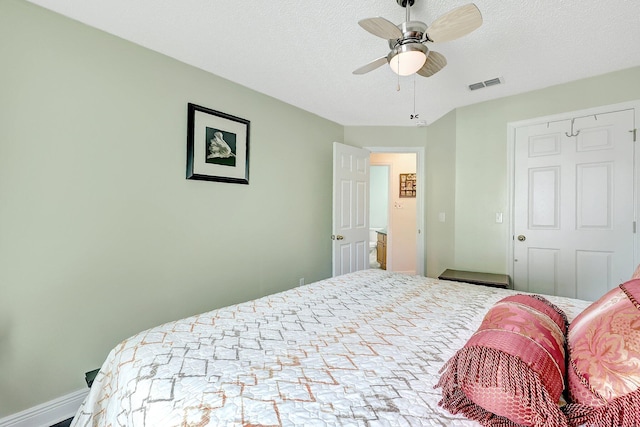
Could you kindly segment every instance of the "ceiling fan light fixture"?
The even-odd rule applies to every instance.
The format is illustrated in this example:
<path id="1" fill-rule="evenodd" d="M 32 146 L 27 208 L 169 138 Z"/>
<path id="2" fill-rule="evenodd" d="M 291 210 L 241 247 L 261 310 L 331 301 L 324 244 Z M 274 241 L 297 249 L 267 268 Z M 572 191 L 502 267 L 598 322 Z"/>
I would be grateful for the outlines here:
<path id="1" fill-rule="evenodd" d="M 428 52 L 428 48 L 420 43 L 407 43 L 396 47 L 388 54 L 388 61 L 391 68 L 397 75 L 406 76 L 416 73 L 425 64 Z"/>

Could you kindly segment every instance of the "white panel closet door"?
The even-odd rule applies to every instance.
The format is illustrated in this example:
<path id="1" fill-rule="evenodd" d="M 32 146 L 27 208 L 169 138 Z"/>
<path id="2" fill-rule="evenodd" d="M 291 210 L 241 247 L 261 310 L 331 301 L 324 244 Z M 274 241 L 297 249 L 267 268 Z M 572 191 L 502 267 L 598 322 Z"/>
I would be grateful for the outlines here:
<path id="1" fill-rule="evenodd" d="M 634 269 L 634 184 L 634 145 L 632 135 L 629 131 L 634 126 L 634 111 L 630 109 L 574 119 L 572 136 L 571 120 L 521 127 L 516 129 L 514 200 L 514 285 L 517 290 L 594 300 L 616 285 L 629 279 Z"/>

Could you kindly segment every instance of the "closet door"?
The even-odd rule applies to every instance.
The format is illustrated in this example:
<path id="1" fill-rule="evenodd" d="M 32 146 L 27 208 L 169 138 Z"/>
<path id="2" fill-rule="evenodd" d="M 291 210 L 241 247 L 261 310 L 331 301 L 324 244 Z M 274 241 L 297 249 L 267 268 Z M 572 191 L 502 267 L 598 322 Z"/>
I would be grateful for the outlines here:
<path id="1" fill-rule="evenodd" d="M 519 290 L 591 300 L 597 299 L 608 290 L 630 278 L 634 268 L 634 150 L 633 133 L 629 132 L 634 126 L 634 110 L 630 109 L 517 128 L 515 142 L 513 267 L 515 288 Z"/>

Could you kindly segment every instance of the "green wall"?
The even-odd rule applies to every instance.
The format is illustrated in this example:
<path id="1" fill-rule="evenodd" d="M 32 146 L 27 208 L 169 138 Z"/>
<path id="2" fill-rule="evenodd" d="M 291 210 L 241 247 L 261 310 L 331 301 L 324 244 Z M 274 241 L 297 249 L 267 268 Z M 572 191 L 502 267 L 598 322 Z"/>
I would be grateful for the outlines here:
<path id="1" fill-rule="evenodd" d="M 426 165 L 425 178 L 426 182 L 425 231 L 426 242 L 425 246 L 426 272 L 428 277 L 436 277 L 448 268 L 454 267 L 454 239 L 456 210 L 455 203 L 456 181 L 456 125 L 457 111 L 452 111 L 428 127 L 428 140 L 425 161 Z M 444 221 L 440 220 L 439 215 L 444 213 Z"/>
<path id="2" fill-rule="evenodd" d="M 507 137 L 507 124 L 511 122 L 640 99 L 640 66 L 630 69 L 572 82 L 527 93 L 477 104 L 458 109 L 456 113 L 455 160 L 456 167 L 455 182 L 455 268 L 471 270 L 504 273 L 508 271 L 507 251 L 509 240 L 508 204 Z M 495 224 L 495 215 L 498 211 L 506 214 L 502 224 Z"/>
<path id="3" fill-rule="evenodd" d="M 344 127 L 195 68 L 19 0 L 1 0 L 0 11 L 0 418 L 85 387 L 83 373 L 100 365 L 113 345 L 135 333 L 160 323 L 294 287 L 302 276 L 307 283 L 331 276 L 331 221 L 332 141 L 342 141 Z M 250 120 L 250 185 L 186 180 L 186 112 L 190 102 Z"/>

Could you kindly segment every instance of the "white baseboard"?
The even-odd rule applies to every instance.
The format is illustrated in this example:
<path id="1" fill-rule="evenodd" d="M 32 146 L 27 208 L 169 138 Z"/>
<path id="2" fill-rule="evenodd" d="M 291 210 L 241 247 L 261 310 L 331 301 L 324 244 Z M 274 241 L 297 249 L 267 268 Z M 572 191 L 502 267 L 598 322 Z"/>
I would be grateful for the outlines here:
<path id="1" fill-rule="evenodd" d="M 74 416 L 88 393 L 90 389 L 82 389 L 26 410 L 4 418 L 0 419 L 0 427 L 48 427 L 65 420 Z"/>

